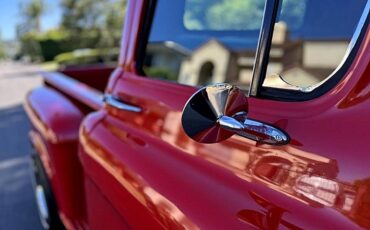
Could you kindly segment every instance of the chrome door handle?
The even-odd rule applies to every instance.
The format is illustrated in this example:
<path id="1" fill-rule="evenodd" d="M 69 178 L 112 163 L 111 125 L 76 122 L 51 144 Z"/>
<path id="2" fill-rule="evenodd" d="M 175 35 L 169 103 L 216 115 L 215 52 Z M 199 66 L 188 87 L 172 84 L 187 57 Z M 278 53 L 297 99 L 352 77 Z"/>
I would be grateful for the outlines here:
<path id="1" fill-rule="evenodd" d="M 110 106 L 111 106 L 119 110 L 127 111 L 132 112 L 138 113 L 142 112 L 142 109 L 140 107 L 128 104 L 122 101 L 116 97 L 110 94 L 105 94 L 104 97 L 103 101 Z"/>
<path id="2" fill-rule="evenodd" d="M 288 143 L 289 139 L 287 135 L 284 132 L 277 128 L 267 124 L 251 119 L 247 118 L 246 112 L 240 112 L 235 114 L 235 115 L 231 117 L 223 115 L 217 121 L 221 127 L 227 130 L 234 132 L 239 135 L 256 141 L 269 144 L 280 145 Z"/>

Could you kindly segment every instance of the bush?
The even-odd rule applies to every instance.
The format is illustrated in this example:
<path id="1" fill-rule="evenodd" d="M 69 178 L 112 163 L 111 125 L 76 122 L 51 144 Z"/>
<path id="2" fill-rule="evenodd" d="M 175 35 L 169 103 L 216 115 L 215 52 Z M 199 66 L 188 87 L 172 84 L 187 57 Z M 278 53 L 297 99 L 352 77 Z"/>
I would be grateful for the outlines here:
<path id="1" fill-rule="evenodd" d="M 166 68 L 160 67 L 144 67 L 144 71 L 146 75 L 156 78 L 172 81 L 176 81 L 177 80 L 177 76 L 176 73 L 175 73 L 170 70 Z"/>
<path id="2" fill-rule="evenodd" d="M 62 66 L 81 65 L 100 63 L 107 63 L 116 62 L 119 55 L 119 48 L 114 48 L 110 49 L 80 49 L 70 52 L 63 53 L 56 56 L 54 59 L 58 64 Z"/>
<path id="3" fill-rule="evenodd" d="M 68 41 L 69 37 L 68 33 L 62 30 L 51 30 L 39 35 L 38 35 L 36 39 L 39 44 L 41 52 L 41 55 L 44 61 L 50 61 L 54 59 L 54 57 L 61 53 L 73 50 L 66 50 L 65 44 L 67 40 Z"/>
<path id="4" fill-rule="evenodd" d="M 30 32 L 25 34 L 20 38 L 21 48 L 20 52 L 22 55 L 26 55 L 30 57 L 32 61 L 38 61 L 42 60 L 41 50 L 39 42 L 37 40 L 37 34 L 33 32 Z"/>
<path id="5" fill-rule="evenodd" d="M 32 60 L 49 61 L 53 60 L 57 55 L 75 50 L 86 49 L 96 47 L 101 39 L 101 35 L 98 30 L 83 31 L 77 34 L 71 34 L 62 29 L 56 29 L 41 33 L 29 32 L 25 34 L 20 38 L 21 46 L 21 55 L 26 55 L 30 56 Z M 92 55 L 96 56 L 95 51 L 92 51 Z M 107 52 L 103 50 L 102 53 Z"/>

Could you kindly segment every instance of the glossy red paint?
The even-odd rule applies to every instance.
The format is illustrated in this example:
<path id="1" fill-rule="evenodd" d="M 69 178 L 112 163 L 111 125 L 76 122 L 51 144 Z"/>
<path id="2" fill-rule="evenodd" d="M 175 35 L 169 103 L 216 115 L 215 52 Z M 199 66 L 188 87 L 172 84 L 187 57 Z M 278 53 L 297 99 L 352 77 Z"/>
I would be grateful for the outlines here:
<path id="1" fill-rule="evenodd" d="M 104 91 L 110 76 L 113 71 L 114 71 L 115 67 L 110 66 L 98 65 L 90 65 L 88 66 L 76 67 L 70 68 L 66 68 L 60 71 L 62 73 L 65 75 L 72 77 L 74 79 L 102 92 Z"/>
<path id="2" fill-rule="evenodd" d="M 135 63 L 136 65 L 136 52 L 135 50 L 139 42 L 138 37 L 140 33 L 140 30 L 143 19 L 142 15 L 143 16 L 146 8 L 144 7 L 147 5 L 147 1 L 143 0 L 139 0 L 135 1 L 128 1 L 126 18 L 125 21 L 124 30 L 122 36 L 121 48 L 119 62 L 119 66 L 128 71 L 136 72 Z"/>
<path id="3" fill-rule="evenodd" d="M 369 180 L 370 172 L 367 163 L 369 146 L 357 137 L 370 135 L 364 125 L 370 100 L 345 109 L 346 102 L 358 97 L 359 88 L 366 92 L 362 84 L 369 75 L 369 33 L 368 33 L 353 65 L 338 86 L 325 95 L 317 99 L 305 102 L 288 103 L 250 98 L 249 111 L 252 118 L 274 124 L 287 132 L 293 138 L 289 145 L 279 147 L 264 145 L 236 136 L 225 142 L 210 145 L 198 144 L 186 137 L 180 124 L 181 111 L 186 101 L 196 89 L 189 87 L 150 79 L 139 76 L 130 68 L 134 65 L 133 58 L 127 58 L 122 65 L 126 67 L 126 72 L 118 79 L 112 92 L 124 101 L 142 107 L 144 112 L 138 114 L 123 112 L 106 106 L 107 115 L 99 122 L 91 133 L 81 135 L 82 145 L 81 157 L 85 170 L 100 191 L 132 227 L 172 228 L 176 227 L 195 228 L 243 228 L 248 227 L 276 229 L 281 227 L 290 228 L 319 228 L 332 227 L 342 229 L 364 227 L 370 227 L 368 219 L 369 207 L 364 194 L 369 191 Z M 144 212 L 147 222 L 140 221 Z M 125 207 L 128 202 L 130 210 Z M 337 140 L 345 140 L 339 144 Z"/>
<path id="4" fill-rule="evenodd" d="M 30 139 L 43 164 L 51 184 L 52 189 L 59 208 L 59 213 L 65 225 L 77 229 L 85 225 L 86 220 L 85 215 L 85 211 L 82 175 L 82 168 L 77 154 L 78 138 L 78 132 L 79 126 L 84 116 L 82 112 L 65 97 L 55 90 L 46 87 L 42 87 L 32 91 L 28 96 L 25 105 L 26 110 L 33 126 L 30 132 Z"/>
<path id="5" fill-rule="evenodd" d="M 138 75 L 136 68 L 136 50 L 140 36 L 140 28 L 146 1 L 138 0 L 129 2 L 119 67 L 114 71 L 105 90 L 130 104 L 139 106 L 144 110 L 140 113 L 120 111 L 108 105 L 93 106 L 99 97 L 89 91 L 78 92 L 69 86 L 77 85 L 65 78 L 45 79 L 49 84 L 77 100 L 97 110 L 84 118 L 79 130 L 79 147 L 77 147 L 77 130 L 73 129 L 71 142 L 54 143 L 46 137 L 50 126 L 56 135 L 61 135 L 58 131 L 65 123 L 53 123 L 51 118 L 55 119 L 47 109 L 50 103 L 63 104 L 60 114 L 67 115 L 73 105 L 62 95 L 57 96 L 44 88 L 33 104 L 28 102 L 28 111 L 35 128 L 31 133 L 32 140 L 50 171 L 50 177 L 64 223 L 71 229 L 85 228 L 98 229 L 108 226 L 115 229 L 135 228 L 140 229 L 243 229 L 248 228 L 271 229 L 285 228 L 292 229 L 321 229 L 325 228 L 342 229 L 370 228 L 370 202 L 367 196 L 370 192 L 369 143 L 365 139 L 370 133 L 367 125 L 370 115 L 370 86 L 369 81 L 370 35 L 368 31 L 354 62 L 341 82 L 328 93 L 316 99 L 304 102 L 281 102 L 249 97 L 249 116 L 254 119 L 274 124 L 289 134 L 292 139 L 288 145 L 282 146 L 263 145 L 242 137 L 236 136 L 217 144 L 200 144 L 187 137 L 181 126 L 181 111 L 186 101 L 197 90 L 192 87 L 150 79 Z M 78 126 L 85 113 L 79 114 Z M 45 95 L 54 95 L 52 99 L 46 99 Z"/>
<path id="6" fill-rule="evenodd" d="M 58 72 L 47 72 L 43 74 L 43 78 L 46 83 L 53 87 L 57 89 L 61 92 L 65 94 L 95 110 L 97 110 L 101 108 L 103 104 L 102 99 L 102 92 L 95 89 L 85 84 Z"/>
<path id="7" fill-rule="evenodd" d="M 71 141 L 76 141 L 78 137 L 78 131 L 80 123 L 84 116 L 79 109 L 74 106 L 70 101 L 57 91 L 46 87 L 42 87 L 32 91 L 27 97 L 25 104 L 25 108 L 32 123 L 39 133 L 40 132 L 47 141 L 51 143 L 61 143 Z"/>

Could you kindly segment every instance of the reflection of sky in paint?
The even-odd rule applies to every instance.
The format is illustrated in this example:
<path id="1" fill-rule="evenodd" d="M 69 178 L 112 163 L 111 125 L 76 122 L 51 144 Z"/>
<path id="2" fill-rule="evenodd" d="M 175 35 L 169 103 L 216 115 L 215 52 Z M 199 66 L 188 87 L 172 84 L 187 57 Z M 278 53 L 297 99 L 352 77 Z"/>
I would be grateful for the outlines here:
<path id="1" fill-rule="evenodd" d="M 11 0 L 7 1 L 3 0 L 4 1 L 0 1 L 0 28 L 1 38 L 5 40 L 10 40 L 15 38 L 16 34 L 16 26 L 21 20 L 21 16 L 19 12 L 19 5 L 26 3 L 30 0 Z M 47 5 L 47 10 L 41 21 L 42 30 L 46 30 L 57 26 L 60 20 L 61 15 L 61 11 L 59 7 L 59 1 L 53 0 L 43 0 Z"/>

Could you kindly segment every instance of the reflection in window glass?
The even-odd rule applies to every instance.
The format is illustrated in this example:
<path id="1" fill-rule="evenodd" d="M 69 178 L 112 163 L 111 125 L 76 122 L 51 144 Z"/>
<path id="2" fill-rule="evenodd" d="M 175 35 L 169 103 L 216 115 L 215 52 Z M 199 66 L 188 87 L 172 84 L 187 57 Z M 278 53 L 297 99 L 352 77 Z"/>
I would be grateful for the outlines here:
<path id="1" fill-rule="evenodd" d="M 147 46 L 143 69 L 146 75 L 153 77 L 189 85 L 205 85 L 220 82 L 227 82 L 238 85 L 245 89 L 249 87 L 252 76 L 252 72 L 264 7 L 264 1 L 256 0 L 187 0 L 183 1 L 163 0 L 158 0 L 156 9 Z"/>
<path id="2" fill-rule="evenodd" d="M 269 62 L 264 86 L 279 88 L 309 90 L 311 86 L 315 86 L 325 80 L 339 66 L 346 54 L 348 46 L 366 4 L 367 0 L 358 0 L 354 1 L 342 0 L 283 0 L 278 22 L 275 25 Z"/>
<path id="3" fill-rule="evenodd" d="M 186 0 L 185 6 L 184 23 L 186 29 L 193 30 L 258 30 L 263 16 L 264 1 L 258 0 L 229 0 L 225 1 L 203 0 Z"/>

